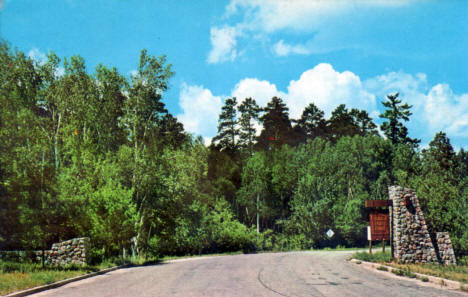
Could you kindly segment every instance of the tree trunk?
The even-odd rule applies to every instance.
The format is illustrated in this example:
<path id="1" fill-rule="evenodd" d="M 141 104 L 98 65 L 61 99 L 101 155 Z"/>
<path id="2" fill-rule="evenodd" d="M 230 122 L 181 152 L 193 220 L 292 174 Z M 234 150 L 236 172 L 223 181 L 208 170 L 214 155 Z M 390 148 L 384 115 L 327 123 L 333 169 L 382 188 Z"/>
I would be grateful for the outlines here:
<path id="1" fill-rule="evenodd" d="M 59 114 L 58 117 L 58 121 L 57 126 L 54 137 L 54 151 L 55 165 L 56 171 L 59 167 L 59 156 L 58 139 L 58 135 L 60 127 L 61 121 L 61 114 Z"/>
<path id="2" fill-rule="evenodd" d="M 259 194 L 257 193 L 256 210 L 256 229 L 258 235 L 259 233 Z"/>

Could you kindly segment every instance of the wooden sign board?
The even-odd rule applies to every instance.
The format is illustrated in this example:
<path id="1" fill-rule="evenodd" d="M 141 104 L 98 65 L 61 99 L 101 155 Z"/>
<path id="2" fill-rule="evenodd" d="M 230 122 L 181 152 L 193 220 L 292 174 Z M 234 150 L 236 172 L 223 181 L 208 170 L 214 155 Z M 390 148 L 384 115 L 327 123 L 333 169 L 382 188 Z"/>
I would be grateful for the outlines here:
<path id="1" fill-rule="evenodd" d="M 371 240 L 377 241 L 384 240 L 390 240 L 390 235 L 389 216 L 388 212 L 376 211 L 372 211 L 370 214 L 370 218 Z"/>
<path id="2" fill-rule="evenodd" d="M 365 207 L 367 208 L 384 207 L 392 206 L 392 200 L 366 200 L 365 203 Z"/>

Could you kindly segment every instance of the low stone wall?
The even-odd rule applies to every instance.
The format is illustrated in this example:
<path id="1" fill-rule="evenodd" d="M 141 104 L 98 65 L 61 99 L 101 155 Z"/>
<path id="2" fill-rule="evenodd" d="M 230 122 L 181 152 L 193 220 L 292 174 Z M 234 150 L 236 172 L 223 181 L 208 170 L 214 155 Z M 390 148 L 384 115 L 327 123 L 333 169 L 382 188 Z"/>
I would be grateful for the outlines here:
<path id="1" fill-rule="evenodd" d="M 90 240 L 87 236 L 82 238 L 75 238 L 62 242 L 53 244 L 51 250 L 44 250 L 44 259 L 46 264 L 57 265 L 68 265 L 70 264 L 83 265 L 87 262 L 87 258 L 90 245 Z M 2 251 L 0 254 L 0 258 L 6 260 L 20 262 L 35 261 L 39 263 L 42 262 L 43 252 L 41 251 Z"/>
<path id="2" fill-rule="evenodd" d="M 393 205 L 392 209 L 393 231 L 393 257 L 398 260 L 404 263 L 437 263 L 438 261 L 436 253 L 430 237 L 426 223 L 415 192 L 411 189 L 405 188 L 398 186 L 391 186 L 389 189 L 389 195 Z"/>
<path id="3" fill-rule="evenodd" d="M 448 233 L 449 232 L 437 232 L 436 235 L 436 240 L 438 247 L 441 262 L 445 265 L 456 265 L 456 260 L 453 248 L 450 237 Z"/>
<path id="4" fill-rule="evenodd" d="M 87 254 L 89 250 L 90 240 L 87 236 L 82 238 L 76 238 L 62 242 L 53 244 L 51 250 L 48 250 L 46 254 L 46 263 L 54 265 L 60 265 L 75 264 L 82 265 L 86 263 L 87 258 Z"/>

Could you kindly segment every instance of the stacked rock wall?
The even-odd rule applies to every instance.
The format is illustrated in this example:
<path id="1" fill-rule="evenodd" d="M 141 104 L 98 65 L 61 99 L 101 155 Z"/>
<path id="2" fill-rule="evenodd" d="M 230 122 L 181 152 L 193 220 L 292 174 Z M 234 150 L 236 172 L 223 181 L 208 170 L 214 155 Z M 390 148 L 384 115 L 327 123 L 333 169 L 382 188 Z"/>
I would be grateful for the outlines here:
<path id="1" fill-rule="evenodd" d="M 34 261 L 39 263 L 42 262 L 43 254 L 44 252 L 44 259 L 46 264 L 59 265 L 75 264 L 80 265 L 86 264 L 90 244 L 90 240 L 87 236 L 82 238 L 75 238 L 62 242 L 53 244 L 51 250 L 37 251 L 0 251 L 0 259 L 10 261 L 23 262 Z"/>
<path id="2" fill-rule="evenodd" d="M 404 263 L 438 263 L 437 255 L 431 240 L 423 214 L 420 207 L 418 198 L 413 190 L 397 186 L 391 186 L 389 189 L 389 195 L 393 205 L 392 210 L 393 230 L 393 257 L 398 260 Z"/>
<path id="3" fill-rule="evenodd" d="M 393 257 L 398 260 L 404 263 L 440 263 L 445 265 L 450 264 L 456 264 L 456 260 L 450 238 L 448 232 L 438 232 L 431 237 L 426 224 L 423 213 L 420 207 L 419 201 L 415 192 L 411 189 L 398 186 L 391 186 L 389 189 L 389 196 L 392 201 L 391 216 L 393 248 Z"/>
<path id="4" fill-rule="evenodd" d="M 440 261 L 445 265 L 456 265 L 456 260 L 452 244 L 448 232 L 437 232 L 436 235 L 436 240 L 439 252 L 440 257 Z"/>
<path id="5" fill-rule="evenodd" d="M 59 265 L 76 264 L 81 265 L 85 264 L 87 259 L 86 257 L 89 250 L 90 242 L 89 238 L 84 237 L 82 238 L 76 238 L 62 242 L 53 244 L 51 250 L 46 251 L 46 263 L 54 265 Z"/>

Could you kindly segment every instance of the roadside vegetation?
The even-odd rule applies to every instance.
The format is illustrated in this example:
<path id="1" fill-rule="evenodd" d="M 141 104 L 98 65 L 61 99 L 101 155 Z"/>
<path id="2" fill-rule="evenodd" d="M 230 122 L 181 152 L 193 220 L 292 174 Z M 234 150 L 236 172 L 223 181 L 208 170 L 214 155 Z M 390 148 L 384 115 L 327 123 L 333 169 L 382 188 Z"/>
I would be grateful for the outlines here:
<path id="1" fill-rule="evenodd" d="M 382 252 L 375 252 L 371 254 L 367 252 L 363 251 L 364 252 L 359 252 L 354 254 L 352 258 L 363 261 L 381 263 L 390 263 L 392 260 L 392 256 L 390 251 Z"/>
<path id="2" fill-rule="evenodd" d="M 226 98 L 219 117 L 217 134 L 207 148 L 202 138 L 186 132 L 182 124 L 166 108 L 164 97 L 174 73 L 165 56 L 155 57 L 142 49 L 135 74 L 123 75 L 117 69 L 100 64 L 93 70 L 87 69 L 85 60 L 79 56 L 61 59 L 51 51 L 45 61 L 37 61 L 0 41 L 0 250 L 34 250 L 49 249 L 52 243 L 84 236 L 90 237 L 92 246 L 88 265 L 98 265 L 124 253 L 147 259 L 176 256 L 234 252 L 252 252 L 319 249 L 329 247 L 365 246 L 369 211 L 363 207 L 366 199 L 387 199 L 387 186 L 396 184 L 416 189 L 431 231 L 449 231 L 457 258 L 468 255 L 468 151 L 455 151 L 445 133 L 439 132 L 424 150 L 419 147 L 419 140 L 411 137 L 405 125 L 410 119 L 412 109 L 395 93 L 381 99 L 383 112 L 378 119 L 372 119 L 366 111 L 339 105 L 328 117 L 311 101 L 298 119 L 290 119 L 288 107 L 280 97 L 274 97 L 264 106 L 259 106 L 253 98 Z M 328 230 L 333 230 L 333 236 L 327 237 Z"/>
<path id="3" fill-rule="evenodd" d="M 73 266 L 73 265 L 62 267 L 44 267 L 40 264 L 34 263 L 20 263 L 16 262 L 0 261 L 0 294 L 3 295 L 13 292 L 22 290 L 33 287 L 52 283 L 61 280 L 78 276 L 90 272 L 96 271 L 100 268 L 92 266 Z"/>
<path id="4" fill-rule="evenodd" d="M 434 276 L 452 280 L 461 282 L 468 285 L 468 257 L 465 257 L 459 260 L 457 265 L 424 264 L 404 264 L 393 261 L 392 260 L 390 252 L 376 252 L 372 254 L 365 252 L 360 252 L 353 255 L 353 258 L 362 261 L 378 263 L 396 268 L 391 272 L 400 276 L 404 276 L 412 278 L 417 276 L 413 273 L 417 273 Z M 387 271 L 386 267 L 381 266 L 376 269 Z M 420 279 L 423 281 L 429 281 L 426 279 Z"/>
<path id="5" fill-rule="evenodd" d="M 53 283 L 62 280 L 98 271 L 115 266 L 126 265 L 146 265 L 160 263 L 160 259 L 149 259 L 141 257 L 124 259 L 119 258 L 107 259 L 96 265 L 83 265 L 49 266 L 38 263 L 24 262 L 23 263 L 0 260 L 0 294 L 4 295 L 12 292 L 19 291 L 34 287 Z"/>

